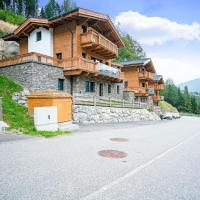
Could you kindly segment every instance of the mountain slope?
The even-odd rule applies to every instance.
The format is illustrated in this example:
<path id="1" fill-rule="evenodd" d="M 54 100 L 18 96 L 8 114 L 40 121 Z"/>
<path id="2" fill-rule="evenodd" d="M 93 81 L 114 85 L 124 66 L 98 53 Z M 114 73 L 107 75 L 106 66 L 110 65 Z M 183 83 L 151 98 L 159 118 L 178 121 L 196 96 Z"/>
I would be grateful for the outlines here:
<path id="1" fill-rule="evenodd" d="M 182 89 L 184 89 L 185 86 L 187 86 L 190 92 L 196 92 L 200 93 L 200 78 L 196 79 L 180 84 L 179 87 Z"/>

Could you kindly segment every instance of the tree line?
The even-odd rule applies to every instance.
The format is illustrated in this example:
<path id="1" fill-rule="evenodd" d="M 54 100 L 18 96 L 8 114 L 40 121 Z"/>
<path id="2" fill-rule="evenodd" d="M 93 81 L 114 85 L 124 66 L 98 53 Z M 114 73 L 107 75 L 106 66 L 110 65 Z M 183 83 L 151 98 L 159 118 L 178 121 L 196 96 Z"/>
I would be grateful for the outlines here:
<path id="1" fill-rule="evenodd" d="M 174 84 L 174 82 L 170 79 L 168 79 L 165 84 L 165 88 L 161 93 L 161 95 L 163 95 L 166 101 L 178 109 L 179 112 L 187 113 L 200 114 L 200 97 L 196 94 L 190 93 L 187 86 L 182 90 Z"/>
<path id="2" fill-rule="evenodd" d="M 19 15 L 21 15 L 25 17 L 26 18 L 33 17 L 50 18 L 55 17 L 70 11 L 71 10 L 76 8 L 76 2 L 75 4 L 74 0 L 63 0 L 62 4 L 60 4 L 55 0 L 49 0 L 47 4 L 44 7 L 40 8 L 38 2 L 38 0 L 0 0 L 0 9 L 4 10 L 11 11 Z"/>

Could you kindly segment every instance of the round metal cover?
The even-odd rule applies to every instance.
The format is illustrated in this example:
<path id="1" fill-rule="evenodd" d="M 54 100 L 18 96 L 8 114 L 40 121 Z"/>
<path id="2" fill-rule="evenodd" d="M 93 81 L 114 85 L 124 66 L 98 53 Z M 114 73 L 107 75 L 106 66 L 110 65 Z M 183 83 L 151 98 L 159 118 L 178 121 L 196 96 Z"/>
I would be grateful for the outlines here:
<path id="1" fill-rule="evenodd" d="M 119 142 L 125 142 L 129 140 L 126 138 L 112 138 L 109 140 Z"/>
<path id="2" fill-rule="evenodd" d="M 124 151 L 112 150 L 101 150 L 103 151 L 99 151 L 98 154 L 103 157 L 111 158 L 115 158 L 115 159 L 119 158 L 123 158 L 127 156 L 127 153 L 123 152 Z"/>

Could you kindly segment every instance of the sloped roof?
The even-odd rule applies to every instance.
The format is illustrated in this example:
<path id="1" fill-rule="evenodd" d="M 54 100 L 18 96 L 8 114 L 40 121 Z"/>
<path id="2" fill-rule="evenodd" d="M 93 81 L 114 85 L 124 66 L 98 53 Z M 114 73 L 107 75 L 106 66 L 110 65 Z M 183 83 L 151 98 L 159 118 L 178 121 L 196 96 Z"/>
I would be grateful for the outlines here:
<path id="1" fill-rule="evenodd" d="M 5 40 L 9 40 L 13 39 L 17 37 L 21 34 L 25 35 L 31 31 L 35 28 L 39 26 L 52 27 L 65 23 L 65 21 L 79 20 L 83 19 L 88 20 L 88 22 L 91 26 L 96 28 L 97 30 L 110 39 L 113 43 L 117 44 L 118 47 L 123 47 L 124 45 L 123 39 L 121 37 L 118 31 L 112 22 L 109 16 L 108 16 L 104 14 L 89 10 L 81 8 L 77 8 L 73 10 L 63 14 L 63 15 L 49 19 L 50 20 L 44 19 L 34 18 L 30 18 L 24 21 L 13 33 L 9 35 L 4 37 Z"/>
<path id="2" fill-rule="evenodd" d="M 154 78 L 154 82 L 159 82 L 164 83 L 163 76 L 161 75 L 155 75 Z"/>
<path id="3" fill-rule="evenodd" d="M 151 59 L 152 58 L 147 58 L 143 59 L 130 61 L 120 62 L 120 65 L 121 63 L 124 67 L 125 68 L 133 67 L 138 66 L 142 66 L 148 69 L 154 73 L 156 72 L 155 68 Z"/>

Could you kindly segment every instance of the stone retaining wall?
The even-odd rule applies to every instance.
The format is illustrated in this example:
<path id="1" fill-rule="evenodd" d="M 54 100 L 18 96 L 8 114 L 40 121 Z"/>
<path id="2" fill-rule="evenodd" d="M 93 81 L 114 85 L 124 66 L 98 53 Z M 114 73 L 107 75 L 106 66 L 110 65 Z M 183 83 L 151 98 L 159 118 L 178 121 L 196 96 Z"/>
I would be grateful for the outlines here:
<path id="1" fill-rule="evenodd" d="M 147 121 L 160 120 L 160 118 L 153 112 L 149 112 L 148 110 L 144 109 L 139 109 L 121 108 L 105 107 L 101 107 L 78 105 L 74 105 L 73 108 L 73 120 L 78 123 L 86 124 L 99 123 L 114 123 L 121 122 L 142 121 Z"/>

